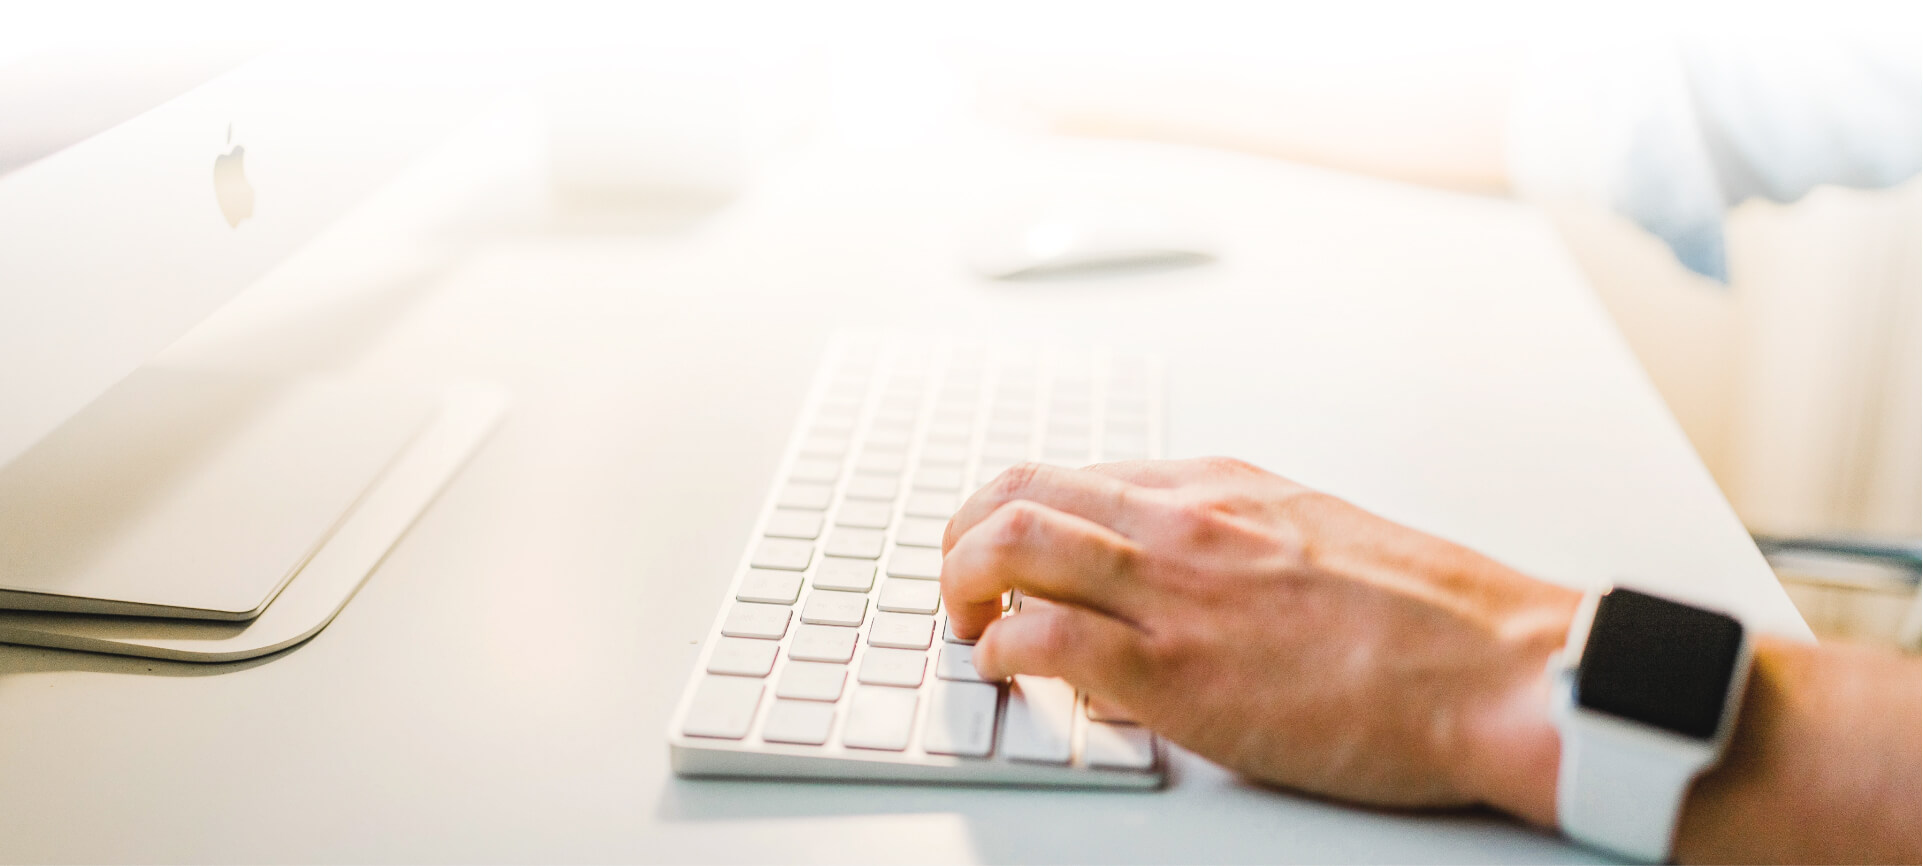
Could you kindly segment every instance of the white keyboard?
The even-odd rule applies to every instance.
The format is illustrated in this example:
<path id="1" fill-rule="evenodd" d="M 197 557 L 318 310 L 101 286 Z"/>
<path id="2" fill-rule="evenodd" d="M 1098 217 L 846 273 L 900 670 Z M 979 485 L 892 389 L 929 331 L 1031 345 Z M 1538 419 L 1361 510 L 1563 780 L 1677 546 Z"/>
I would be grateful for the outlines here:
<path id="1" fill-rule="evenodd" d="M 1162 784 L 1166 759 L 1159 738 L 1121 718 L 1110 718 L 1061 680 L 1019 675 L 1013 682 L 983 682 L 972 667 L 971 647 L 949 633 L 939 593 L 942 536 L 947 521 L 967 494 L 1019 461 L 1072 465 L 1160 456 L 1163 372 L 1157 359 L 1104 352 L 980 345 L 901 337 L 846 335 L 836 338 L 818 372 L 803 417 L 668 731 L 674 769 L 684 775 L 1149 788 Z"/>

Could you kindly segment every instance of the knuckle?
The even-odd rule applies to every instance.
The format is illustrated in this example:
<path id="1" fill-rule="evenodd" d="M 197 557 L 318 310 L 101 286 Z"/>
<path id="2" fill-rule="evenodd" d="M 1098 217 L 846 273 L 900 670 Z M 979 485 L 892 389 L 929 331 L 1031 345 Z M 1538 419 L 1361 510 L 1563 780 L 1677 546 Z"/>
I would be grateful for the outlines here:
<path id="1" fill-rule="evenodd" d="M 1031 463 L 1021 463 L 1010 467 L 997 476 L 993 488 L 999 498 L 1005 501 L 1023 498 L 1034 486 L 1042 469 L 1041 464 Z"/>
<path id="2" fill-rule="evenodd" d="M 1189 647 L 1181 632 L 1173 629 L 1162 629 L 1147 635 L 1136 644 L 1135 663 L 1145 675 L 1152 677 L 1161 672 L 1179 668 L 1189 653 Z"/>
<path id="3" fill-rule="evenodd" d="M 1116 515 L 1129 515 L 1138 511 L 1143 505 L 1143 498 L 1133 484 L 1122 483 L 1114 486 L 1114 495 L 1113 510 Z"/>
<path id="4" fill-rule="evenodd" d="M 1180 499 L 1173 503 L 1170 510 L 1169 521 L 1171 525 L 1181 537 L 1191 540 L 1202 540 L 1212 535 L 1220 514 L 1215 501 L 1209 498 L 1192 496 Z"/>
<path id="5" fill-rule="evenodd" d="M 1211 456 L 1199 458 L 1203 468 L 1212 474 L 1227 475 L 1244 475 L 1259 472 L 1257 468 L 1245 461 L 1237 458 L 1222 456 Z"/>
<path id="6" fill-rule="evenodd" d="M 1075 649 L 1078 644 L 1075 633 L 1076 629 L 1071 619 L 1058 613 L 1051 613 L 1041 617 L 1036 623 L 1033 641 L 1035 649 L 1041 657 L 1053 660 L 1062 658 Z"/>
<path id="7" fill-rule="evenodd" d="M 1112 575 L 1126 578 L 1137 574 L 1142 564 L 1143 550 L 1133 542 L 1124 542 L 1105 546 L 1108 554 L 1107 570 Z"/>
<path id="8" fill-rule="evenodd" d="M 1039 520 L 1037 508 L 1033 503 L 1017 500 L 1000 505 L 993 514 L 989 543 L 990 548 L 998 556 L 1004 556 L 1026 544 L 1033 533 Z"/>

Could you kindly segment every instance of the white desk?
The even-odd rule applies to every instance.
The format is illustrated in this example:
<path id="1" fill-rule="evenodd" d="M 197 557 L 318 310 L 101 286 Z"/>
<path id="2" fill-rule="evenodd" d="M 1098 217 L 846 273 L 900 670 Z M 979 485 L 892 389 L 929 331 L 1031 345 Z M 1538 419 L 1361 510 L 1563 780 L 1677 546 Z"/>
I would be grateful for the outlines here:
<path id="1" fill-rule="evenodd" d="M 258 662 L 211 668 L 0 646 L 0 859 L 11 861 L 1184 861 L 1582 861 L 1594 856 L 1491 815 L 1385 815 L 1246 786 L 1200 760 L 1179 754 L 1168 791 L 1144 794 L 688 781 L 670 775 L 663 735 L 669 712 L 735 562 L 830 326 L 889 323 L 932 311 L 957 327 L 996 321 L 1028 330 L 1158 339 L 1174 357 L 1173 451 L 1238 453 L 1566 583 L 1636 572 L 1739 607 L 1777 631 L 1807 633 L 1546 227 L 1522 209 L 1226 156 L 1086 144 L 1020 162 L 1059 185 L 1121 187 L 1191 205 L 1217 221 L 1227 256 L 1219 267 L 1096 285 L 986 286 L 955 269 L 954 232 L 970 208 L 1010 192 L 940 155 L 872 154 L 804 163 L 696 232 L 652 239 L 530 238 L 499 244 L 431 287 L 398 290 L 339 318 L 351 337 L 285 341 L 320 364 L 379 374 L 491 377 L 518 393 L 514 414 L 331 626 L 309 643 Z M 1248 427 L 1202 441 L 1180 421 L 1185 405 L 1245 404 Z M 1254 370 L 1246 381 L 1206 383 L 1184 373 L 1209 352 L 1247 355 Z M 1432 377 L 1433 396 L 1383 402 L 1369 382 Z M 999 183 L 1022 186 L 1022 172 L 1003 167 Z"/>

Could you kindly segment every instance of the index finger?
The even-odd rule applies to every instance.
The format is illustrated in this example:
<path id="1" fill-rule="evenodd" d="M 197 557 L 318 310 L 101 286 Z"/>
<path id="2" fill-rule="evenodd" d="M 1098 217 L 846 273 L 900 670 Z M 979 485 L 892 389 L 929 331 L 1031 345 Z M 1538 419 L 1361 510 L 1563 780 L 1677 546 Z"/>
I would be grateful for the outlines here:
<path id="1" fill-rule="evenodd" d="M 962 536 L 1005 503 L 1021 500 L 1032 501 L 1055 510 L 1081 517 L 1126 535 L 1132 496 L 1139 490 L 1136 485 L 1115 477 L 1043 464 L 1025 463 L 1009 468 L 968 498 L 950 520 L 945 531 L 942 550 L 947 554 Z"/>

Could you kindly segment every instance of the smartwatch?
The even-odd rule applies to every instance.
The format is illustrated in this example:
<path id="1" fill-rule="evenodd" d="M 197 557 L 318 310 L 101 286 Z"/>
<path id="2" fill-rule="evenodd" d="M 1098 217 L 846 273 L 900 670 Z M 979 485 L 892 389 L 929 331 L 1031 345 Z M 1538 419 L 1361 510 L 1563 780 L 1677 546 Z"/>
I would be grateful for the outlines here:
<path id="1" fill-rule="evenodd" d="M 1647 862 L 1668 861 L 1683 800 L 1696 777 L 1719 760 L 1732 732 L 1750 669 L 1752 649 L 1747 629 L 1726 614 L 1619 587 L 1587 595 L 1573 620 L 1565 649 L 1551 660 L 1552 713 L 1561 741 L 1556 817 L 1563 832 L 1579 842 Z"/>

